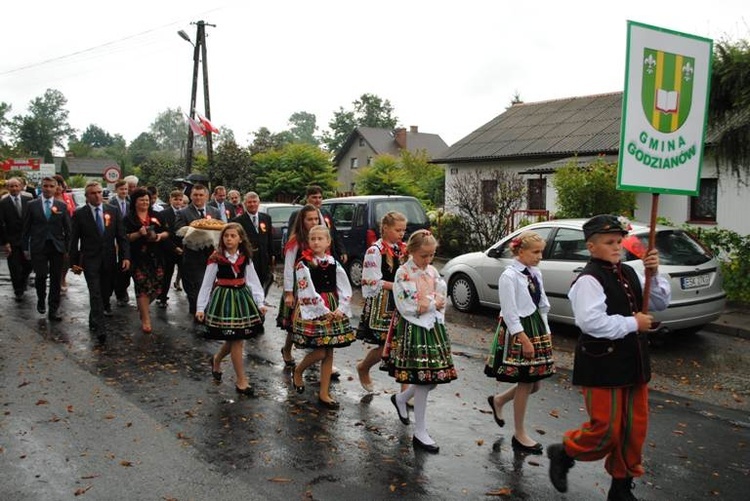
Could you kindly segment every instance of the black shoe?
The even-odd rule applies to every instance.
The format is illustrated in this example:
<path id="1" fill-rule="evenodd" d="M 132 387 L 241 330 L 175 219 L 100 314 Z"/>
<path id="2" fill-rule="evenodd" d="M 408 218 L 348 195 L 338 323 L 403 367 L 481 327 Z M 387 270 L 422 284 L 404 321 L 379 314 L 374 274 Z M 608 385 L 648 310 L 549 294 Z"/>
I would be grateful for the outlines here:
<path id="1" fill-rule="evenodd" d="M 334 381 L 339 381 L 340 379 L 340 373 L 337 369 L 336 371 L 332 372 L 331 376 L 331 380 Z"/>
<path id="2" fill-rule="evenodd" d="M 401 422 L 405 425 L 406 425 L 410 424 L 410 420 L 408 416 L 408 410 L 406 416 L 402 415 L 399 408 L 397 404 L 396 395 L 392 395 L 390 399 L 395 408 L 396 408 L 398 416 Z"/>
<path id="3" fill-rule="evenodd" d="M 248 396 L 250 397 L 255 396 L 254 389 L 250 386 L 245 387 L 247 388 L 242 389 L 235 385 L 235 389 L 237 393 L 243 395 Z"/>
<path id="4" fill-rule="evenodd" d="M 97 343 L 100 344 L 104 344 L 106 341 L 106 334 L 101 333 L 103 334 L 97 334 Z"/>
<path id="5" fill-rule="evenodd" d="M 63 318 L 57 311 L 53 311 L 51 310 L 48 315 L 48 319 L 51 321 L 57 322 L 63 320 Z"/>
<path id="6" fill-rule="evenodd" d="M 130 299 L 124 298 L 120 299 L 116 299 L 118 300 L 116 302 L 117 306 L 122 307 L 128 306 L 129 300 Z"/>
<path id="7" fill-rule="evenodd" d="M 637 500 L 631 491 L 633 487 L 633 480 L 630 476 L 623 479 L 612 478 L 611 486 L 608 493 L 607 501 L 637 501 Z"/>
<path id="8" fill-rule="evenodd" d="M 38 313 L 43 314 L 47 313 L 46 312 L 46 307 L 44 301 L 38 301 L 37 304 L 37 309 Z"/>
<path id="9" fill-rule="evenodd" d="M 543 447 L 540 443 L 536 443 L 531 446 L 527 446 L 518 441 L 514 435 L 512 438 L 512 448 L 516 451 L 529 454 L 537 454 L 541 455 L 543 452 Z"/>
<path id="10" fill-rule="evenodd" d="M 294 380 L 294 371 L 292 374 L 292 383 L 293 387 L 298 394 L 302 394 L 305 390 L 305 386 L 304 383 L 301 385 L 300 386 L 296 385 L 295 381 Z"/>
<path id="11" fill-rule="evenodd" d="M 18 302 L 22 302 L 23 300 L 23 292 L 19 292 L 21 293 L 16 292 L 14 296 L 15 301 Z"/>
<path id="12" fill-rule="evenodd" d="M 487 399 L 489 405 L 492 410 L 493 416 L 495 421 L 498 425 L 500 427 L 504 427 L 505 422 L 504 419 L 498 417 L 494 404 L 494 396 L 489 396 Z"/>
<path id="13" fill-rule="evenodd" d="M 293 358 L 287 361 L 284 357 L 284 352 L 283 348 L 279 351 L 281 351 L 282 358 L 284 362 L 286 368 L 292 368 L 296 366 L 296 362 Z"/>
<path id="14" fill-rule="evenodd" d="M 214 364 L 214 357 L 212 354 L 209 360 L 209 361 L 211 369 L 211 373 L 213 378 L 215 382 L 221 382 L 223 373 L 220 371 L 215 371 L 213 370 Z"/>
<path id="15" fill-rule="evenodd" d="M 568 488 L 567 476 L 569 469 L 574 466 L 575 461 L 566 454 L 563 444 L 553 444 L 547 447 L 547 455 L 550 461 L 549 470 L 550 479 L 554 487 L 560 492 L 567 492 Z"/>
<path id="16" fill-rule="evenodd" d="M 413 436 L 413 445 L 416 449 L 420 449 L 430 453 L 439 453 L 439 447 L 435 444 L 426 444 L 420 440 L 415 436 Z"/>
<path id="17" fill-rule="evenodd" d="M 111 309 L 109 308 L 105 308 L 103 311 L 103 315 L 106 317 L 112 317 L 113 315 L 113 313 Z"/>
<path id="18" fill-rule="evenodd" d="M 325 401 L 319 398 L 318 399 L 318 404 L 330 410 L 337 410 L 341 407 L 340 406 L 338 402 L 334 400 L 330 401 Z"/>

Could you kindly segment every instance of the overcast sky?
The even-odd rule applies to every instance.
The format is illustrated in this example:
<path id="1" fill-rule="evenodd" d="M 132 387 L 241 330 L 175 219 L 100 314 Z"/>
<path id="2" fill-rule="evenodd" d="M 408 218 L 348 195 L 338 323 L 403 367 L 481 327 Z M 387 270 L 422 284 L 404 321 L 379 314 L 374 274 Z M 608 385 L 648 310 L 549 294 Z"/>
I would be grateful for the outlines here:
<path id="1" fill-rule="evenodd" d="M 183 29 L 194 39 L 198 19 L 217 26 L 206 28 L 211 113 L 214 124 L 231 128 L 241 146 L 251 142 L 250 134 L 263 125 L 275 133 L 288 128 L 288 117 L 299 110 L 314 113 L 322 130 L 339 107 L 351 110 L 352 102 L 365 92 L 390 100 L 401 126 L 419 125 L 419 131 L 438 134 L 450 145 L 501 113 L 517 91 L 524 103 L 623 90 L 627 19 L 717 40 L 750 38 L 750 8 L 747 0 L 715 0 L 711 2 L 688 0 L 571 1 L 547 0 L 504 1 L 498 0 L 276 0 L 272 1 L 188 0 L 131 0 L 126 2 L 23 0 L 2 2 L 4 48 L 0 64 L 0 101 L 12 104 L 12 115 L 27 113 L 28 102 L 53 87 L 66 95 L 70 124 L 81 132 L 94 123 L 111 134 L 120 133 L 129 142 L 146 130 L 158 114 L 168 108 L 189 108 L 192 77 L 192 47 L 176 34 Z M 199 91 L 197 111 L 204 114 L 203 95 Z"/>

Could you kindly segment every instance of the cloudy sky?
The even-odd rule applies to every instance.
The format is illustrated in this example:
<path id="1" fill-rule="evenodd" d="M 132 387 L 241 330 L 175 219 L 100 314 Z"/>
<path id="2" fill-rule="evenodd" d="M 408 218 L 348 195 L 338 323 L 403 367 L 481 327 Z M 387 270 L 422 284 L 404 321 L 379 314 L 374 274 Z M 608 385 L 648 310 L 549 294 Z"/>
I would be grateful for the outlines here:
<path id="1" fill-rule="evenodd" d="M 146 130 L 158 114 L 168 108 L 189 109 L 192 75 L 192 47 L 176 34 L 183 29 L 194 39 L 198 19 L 217 26 L 207 28 L 207 54 L 212 122 L 232 129 L 240 145 L 250 144 L 251 133 L 264 126 L 276 133 L 287 128 L 289 115 L 301 110 L 315 114 L 322 130 L 339 107 L 351 109 L 353 101 L 366 92 L 390 101 L 402 126 L 418 125 L 421 132 L 437 133 L 450 145 L 502 112 L 517 92 L 525 103 L 623 90 L 627 19 L 713 39 L 750 39 L 750 10 L 747 0 L 670 0 L 588 1 L 529 0 L 518 2 L 495 0 L 280 0 L 270 1 L 210 0 L 131 0 L 127 2 L 27 0 L 3 3 L 4 52 L 0 62 L 0 101 L 13 105 L 12 115 L 26 113 L 28 102 L 53 87 L 66 95 L 71 125 L 81 132 L 91 123 L 130 141 Z M 197 110 L 203 114 L 203 94 L 199 92 Z"/>

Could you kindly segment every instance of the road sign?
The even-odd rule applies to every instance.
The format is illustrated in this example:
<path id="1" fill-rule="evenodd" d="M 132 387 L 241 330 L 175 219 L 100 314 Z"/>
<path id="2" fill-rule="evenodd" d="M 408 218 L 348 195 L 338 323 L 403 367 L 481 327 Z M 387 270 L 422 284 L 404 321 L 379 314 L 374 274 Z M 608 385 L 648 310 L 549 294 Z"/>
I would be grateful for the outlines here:
<path id="1" fill-rule="evenodd" d="M 103 178 L 109 183 L 113 183 L 117 182 L 120 178 L 121 174 L 119 167 L 115 166 L 110 166 L 105 168 L 103 174 Z"/>

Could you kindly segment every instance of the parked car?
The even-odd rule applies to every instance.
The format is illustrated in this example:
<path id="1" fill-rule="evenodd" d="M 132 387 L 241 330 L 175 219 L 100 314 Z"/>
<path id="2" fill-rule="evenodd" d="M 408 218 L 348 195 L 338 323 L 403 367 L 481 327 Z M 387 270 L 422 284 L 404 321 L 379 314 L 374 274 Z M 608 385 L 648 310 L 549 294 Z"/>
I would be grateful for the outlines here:
<path id="1" fill-rule="evenodd" d="M 500 309 L 498 297 L 498 277 L 513 259 L 509 246 L 511 240 L 523 230 L 532 230 L 540 234 L 546 241 L 543 258 L 539 266 L 543 274 L 544 286 L 551 304 L 550 320 L 571 324 L 575 323 L 567 294 L 573 280 L 582 270 L 589 257 L 582 230 L 584 219 L 570 220 L 555 220 L 528 225 L 510 234 L 484 252 L 475 252 L 462 255 L 448 261 L 441 271 L 448 285 L 449 294 L 455 308 L 464 312 L 472 311 L 478 304 Z M 661 322 L 660 328 L 663 332 L 684 329 L 696 330 L 718 318 L 724 309 L 726 298 L 718 262 L 701 243 L 683 230 L 659 225 L 656 229 L 655 244 L 660 256 L 659 273 L 669 275 L 672 294 L 672 300 L 667 310 L 654 313 L 655 319 Z M 623 261 L 642 273 L 644 267 L 636 254 L 647 247 L 649 231 L 648 224 L 632 223 L 632 230 L 624 241 Z"/>
<path id="2" fill-rule="evenodd" d="M 429 220 L 421 203 L 415 197 L 405 196 L 371 195 L 325 199 L 323 203 L 323 208 L 330 212 L 338 232 L 342 234 L 348 257 L 347 270 L 352 285 L 361 286 L 361 281 L 363 257 L 366 251 L 380 236 L 380 221 L 385 214 L 390 211 L 397 211 L 405 215 L 407 219 L 407 228 L 405 239 L 414 231 L 430 227 Z"/>
<path id="3" fill-rule="evenodd" d="M 302 206 L 297 204 L 279 203 L 262 203 L 259 207 L 259 211 L 267 214 L 271 217 L 273 232 L 273 246 L 272 253 L 276 256 L 277 262 L 283 261 L 282 244 L 282 239 L 288 230 L 287 226 L 289 218 L 292 212 L 299 210 Z"/>

